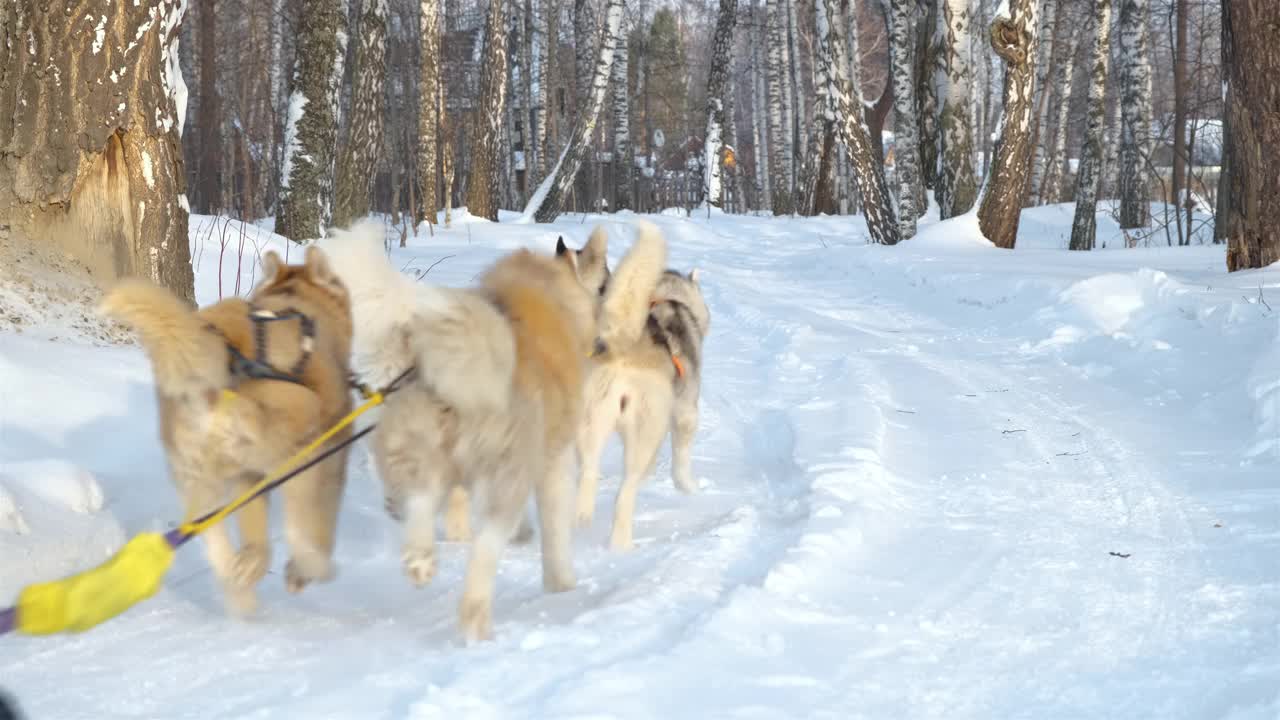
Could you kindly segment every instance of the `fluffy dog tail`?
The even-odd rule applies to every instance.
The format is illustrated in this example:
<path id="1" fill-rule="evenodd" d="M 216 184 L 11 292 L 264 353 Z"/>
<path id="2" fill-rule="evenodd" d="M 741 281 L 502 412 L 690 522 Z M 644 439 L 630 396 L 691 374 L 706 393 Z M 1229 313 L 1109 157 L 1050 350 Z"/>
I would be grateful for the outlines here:
<path id="1" fill-rule="evenodd" d="M 603 300 L 599 328 L 599 338 L 606 346 L 627 345 L 639 341 L 643 335 L 654 292 L 666 268 L 666 242 L 657 227 L 650 223 L 640 221 L 637 238 L 612 275 Z"/>
<path id="2" fill-rule="evenodd" d="M 152 364 L 157 387 L 165 394 L 175 396 L 191 395 L 225 387 L 230 384 L 228 358 L 223 339 L 209 329 L 193 308 L 168 290 L 146 280 L 129 279 L 121 282 L 108 292 L 97 308 L 100 314 L 129 326 L 135 331 Z"/>
<path id="3" fill-rule="evenodd" d="M 417 282 L 395 269 L 384 250 L 385 229 L 376 221 L 361 221 L 347 230 L 330 230 L 327 237 L 318 242 L 350 293 L 355 330 L 354 349 L 356 369 L 373 385 L 383 385 L 414 364 L 421 380 L 445 403 L 460 410 L 504 410 L 508 407 L 516 361 L 514 340 L 506 320 L 491 302 L 472 292 Z"/>

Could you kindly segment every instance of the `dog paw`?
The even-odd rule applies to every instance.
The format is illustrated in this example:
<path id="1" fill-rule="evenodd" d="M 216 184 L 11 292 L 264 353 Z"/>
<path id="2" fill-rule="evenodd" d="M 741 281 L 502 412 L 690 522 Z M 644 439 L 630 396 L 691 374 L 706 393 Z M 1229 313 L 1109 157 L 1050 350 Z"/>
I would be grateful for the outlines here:
<path id="1" fill-rule="evenodd" d="M 678 473 L 673 475 L 673 481 L 677 490 L 686 495 L 695 494 L 698 490 L 698 484 L 691 473 Z"/>
<path id="2" fill-rule="evenodd" d="M 405 574 L 415 586 L 420 587 L 430 582 L 433 578 L 437 569 L 436 557 L 433 549 L 414 548 L 405 550 L 402 555 L 402 562 Z"/>
<path id="3" fill-rule="evenodd" d="M 569 591 L 576 587 L 576 576 L 572 570 L 563 570 L 556 572 L 544 572 L 543 579 L 544 590 L 549 593 L 557 593 Z"/>
<path id="4" fill-rule="evenodd" d="M 580 503 L 576 513 L 576 523 L 577 527 L 582 528 L 590 527 L 593 521 L 594 511 L 594 504 L 588 505 L 581 505 Z"/>
<path id="5" fill-rule="evenodd" d="M 460 623 L 463 635 L 468 644 L 475 643 L 491 639 L 493 634 L 491 611 L 491 604 L 489 598 L 471 597 L 463 597 L 460 609 Z"/>
<path id="6" fill-rule="evenodd" d="M 269 567 L 270 558 L 268 549 L 261 545 L 246 545 L 237 552 L 232 561 L 231 578 L 236 585 L 243 587 L 251 587 L 257 584 L 265 575 Z"/>
<path id="7" fill-rule="evenodd" d="M 230 616 L 239 619 L 247 619 L 256 613 L 258 607 L 257 594 L 252 587 L 225 585 L 223 591 L 223 600 L 225 609 Z"/>
<path id="8" fill-rule="evenodd" d="M 634 546 L 632 534 L 629 529 L 621 530 L 615 527 L 611 535 L 609 546 L 612 551 L 624 552 L 632 550 Z"/>
<path id="9" fill-rule="evenodd" d="M 313 582 L 324 582 L 332 579 L 335 573 L 331 562 L 328 558 L 321 555 L 297 555 L 290 559 L 286 565 L 285 578 L 285 585 L 288 592 L 296 594 Z"/>

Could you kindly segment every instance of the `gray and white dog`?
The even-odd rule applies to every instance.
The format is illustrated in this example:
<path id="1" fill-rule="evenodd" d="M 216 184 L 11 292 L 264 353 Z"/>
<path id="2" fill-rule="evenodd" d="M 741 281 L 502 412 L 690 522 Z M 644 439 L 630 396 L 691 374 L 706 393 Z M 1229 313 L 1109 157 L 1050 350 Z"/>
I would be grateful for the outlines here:
<path id="1" fill-rule="evenodd" d="M 687 274 L 664 268 L 665 258 L 628 257 L 612 274 L 607 265 L 607 236 L 603 228 L 597 228 L 584 248 L 576 251 L 581 281 L 600 298 L 598 316 L 602 341 L 597 341 L 584 397 L 584 420 L 576 441 L 580 472 L 577 500 L 578 525 L 589 525 L 593 517 L 601 457 L 608 438 L 615 432 L 620 433 L 624 448 L 624 479 L 617 496 L 610 546 L 618 551 L 632 548 L 635 502 L 640 483 L 651 472 L 660 444 L 669 433 L 672 438 L 673 480 L 677 488 L 688 494 L 696 490 L 690 455 L 697 424 L 704 340 L 709 329 L 710 315 L 702 294 L 697 269 Z M 647 223 L 640 226 L 641 235 L 659 231 Z"/>

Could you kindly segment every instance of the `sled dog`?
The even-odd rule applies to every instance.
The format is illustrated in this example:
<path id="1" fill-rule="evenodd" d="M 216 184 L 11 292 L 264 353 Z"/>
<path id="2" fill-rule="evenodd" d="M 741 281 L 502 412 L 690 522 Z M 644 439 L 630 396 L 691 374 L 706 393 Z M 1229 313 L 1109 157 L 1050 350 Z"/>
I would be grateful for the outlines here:
<path id="1" fill-rule="evenodd" d="M 104 296 L 98 312 L 134 328 L 152 365 L 157 398 L 161 441 L 188 520 L 202 516 L 251 486 L 351 410 L 348 382 L 352 327 L 349 295 L 321 251 L 309 246 L 303 264 L 285 264 L 276 252 L 267 252 L 261 260 L 263 276 L 248 298 L 230 298 L 197 310 L 167 290 L 144 279 L 122 280 Z M 287 590 L 298 593 L 310 582 L 330 580 L 337 515 L 346 477 L 346 451 L 341 451 L 283 485 L 285 534 L 291 556 L 284 572 Z M 262 496 L 237 512 L 241 546 L 236 550 L 223 522 L 203 532 L 208 560 L 221 584 L 226 606 L 234 615 L 249 615 L 256 607 L 255 587 L 268 570 L 270 559 L 267 498 Z M 328 441 L 334 445 L 349 436 L 349 430 Z"/>
<path id="2" fill-rule="evenodd" d="M 579 254 L 580 277 L 597 279 L 600 285 L 587 288 L 599 295 L 600 345 L 586 384 L 584 419 L 576 440 L 580 472 L 577 494 L 577 518 L 579 525 L 589 525 L 593 516 L 601 455 L 608 438 L 617 431 L 624 445 L 624 479 L 617 496 L 610 546 L 621 551 L 632 547 L 635 500 L 641 482 L 652 469 L 660 444 L 669 433 L 672 439 L 673 479 L 676 487 L 687 493 L 696 490 L 689 453 L 697 426 L 703 343 L 709 328 L 710 316 L 700 288 L 697 269 L 686 275 L 666 268 L 665 244 L 655 226 L 642 222 L 635 245 L 612 274 L 607 267 L 605 231 L 598 227 Z"/>
<path id="3" fill-rule="evenodd" d="M 467 496 L 451 491 L 464 488 L 477 515 L 460 608 L 460 626 L 468 642 L 492 636 L 492 594 L 498 560 L 521 520 L 532 489 L 537 500 L 545 588 L 553 592 L 571 589 L 576 583 L 570 556 L 571 492 L 566 464 L 568 451 L 581 420 L 582 391 L 590 349 L 595 338 L 594 301 L 577 276 L 576 257 L 519 250 L 502 257 L 483 274 L 474 288 L 458 289 L 418 284 L 397 271 L 385 257 L 382 226 L 364 221 L 348 230 L 334 230 L 322 243 L 351 292 L 357 330 L 353 359 L 356 370 L 370 384 L 383 384 L 410 367 L 417 367 L 413 378 L 386 401 L 371 449 L 382 481 L 389 514 L 404 524 L 402 563 L 409 580 L 420 587 L 436 573 L 435 539 L 436 519 L 448 495 L 450 512 L 467 512 Z"/>

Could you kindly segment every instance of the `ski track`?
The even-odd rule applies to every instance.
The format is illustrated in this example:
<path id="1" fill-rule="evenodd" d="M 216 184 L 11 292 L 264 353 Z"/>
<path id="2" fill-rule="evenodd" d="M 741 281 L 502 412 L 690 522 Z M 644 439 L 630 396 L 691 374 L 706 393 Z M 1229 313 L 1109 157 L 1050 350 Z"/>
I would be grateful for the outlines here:
<path id="1" fill-rule="evenodd" d="M 1088 380 L 988 330 L 952 325 L 885 291 L 875 269 L 817 267 L 798 277 L 794 258 L 813 252 L 788 240 L 780 223 L 759 224 L 760 246 L 737 256 L 715 251 L 725 235 L 703 225 L 661 218 L 676 265 L 712 267 L 704 283 L 712 313 L 695 469 L 703 491 L 687 498 L 673 489 L 667 449 L 638 501 L 635 551 L 621 555 L 605 549 L 619 469 L 616 444 L 608 454 L 594 525 L 574 538 L 579 588 L 559 596 L 542 593 L 536 544 L 512 547 L 500 567 L 495 603 L 496 641 L 464 649 L 458 640 L 456 614 L 465 548 L 445 542 L 438 575 L 426 590 L 411 590 L 399 571 L 396 529 L 382 516 L 381 496 L 361 451 L 355 452 L 335 582 L 293 598 L 281 589 L 282 542 L 262 591 L 262 617 L 240 624 L 223 618 L 199 547 L 183 551 L 160 597 L 91 634 L 55 639 L 4 638 L 0 677 L 33 717 L 308 717 L 805 718 L 1277 717 L 1275 646 L 1280 630 L 1232 629 L 1233 620 L 1280 605 L 1280 586 L 1245 593 L 1227 544 L 1204 534 L 1234 507 L 1232 533 L 1250 533 L 1274 548 L 1274 522 L 1246 519 L 1277 500 L 1274 491 L 1225 497 L 1221 507 L 1207 507 L 1162 480 L 1185 458 L 1158 452 L 1158 434 L 1134 429 L 1160 415 L 1102 392 L 1075 392 Z M 1237 653 L 1262 657 L 1242 676 L 1216 661 Z"/>

